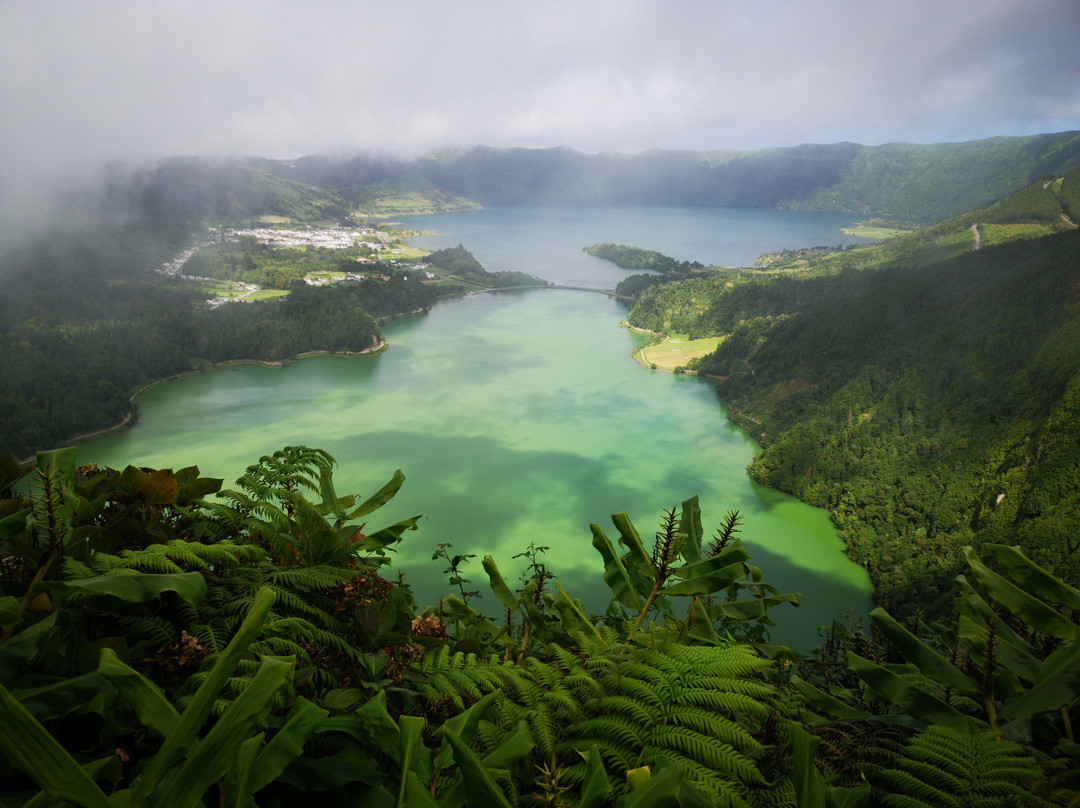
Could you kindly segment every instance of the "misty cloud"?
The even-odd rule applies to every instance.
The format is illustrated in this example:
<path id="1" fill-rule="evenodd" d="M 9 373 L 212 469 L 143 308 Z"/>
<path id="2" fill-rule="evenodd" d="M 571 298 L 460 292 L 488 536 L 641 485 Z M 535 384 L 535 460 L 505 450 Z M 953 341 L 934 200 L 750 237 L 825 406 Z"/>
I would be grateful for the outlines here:
<path id="1" fill-rule="evenodd" d="M 410 0 L 390 5 L 320 0 L 314 2 L 190 0 L 182 3 L 111 0 L 91 3 L 38 0 L 0 6 L 0 201 L 4 218 L 27 206 L 43 182 L 106 159 L 140 160 L 179 154 L 250 154 L 277 158 L 321 151 L 387 150 L 416 153 L 438 145 L 481 143 L 497 146 L 568 146 L 585 151 L 639 151 L 651 148 L 743 149 L 849 140 L 869 144 L 900 140 L 925 142 L 1079 129 L 1080 7 L 1072 0 L 970 0 L 867 3 L 863 0 L 676 3 L 606 0 L 591 3 Z"/>

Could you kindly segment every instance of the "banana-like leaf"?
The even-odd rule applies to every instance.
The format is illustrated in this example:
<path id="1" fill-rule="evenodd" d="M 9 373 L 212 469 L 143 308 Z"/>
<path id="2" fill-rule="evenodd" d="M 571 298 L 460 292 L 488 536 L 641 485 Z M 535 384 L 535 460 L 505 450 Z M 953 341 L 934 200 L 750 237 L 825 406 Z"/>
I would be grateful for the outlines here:
<path id="1" fill-rule="evenodd" d="M 403 533 L 407 530 L 418 530 L 418 520 L 424 518 L 422 514 L 406 519 L 368 535 L 356 542 L 353 547 L 354 551 L 360 553 L 378 550 L 401 541 Z"/>
<path id="2" fill-rule="evenodd" d="M 667 808 L 674 805 L 686 774 L 686 766 L 673 764 L 667 766 L 649 778 L 648 782 L 630 792 L 619 804 L 621 808 Z"/>
<path id="3" fill-rule="evenodd" d="M 0 646 L 0 684 L 10 684 L 21 668 L 31 660 L 51 637 L 57 618 L 63 612 L 55 611 L 46 617 L 16 634 Z"/>
<path id="4" fill-rule="evenodd" d="M 792 762 L 792 777 L 796 802 L 799 808 L 826 808 L 825 786 L 823 777 L 813 761 L 813 756 L 820 743 L 821 738 L 808 734 L 799 724 L 793 724 L 790 733 L 793 751 Z"/>
<path id="5" fill-rule="evenodd" d="M 1006 573 L 1021 585 L 1023 589 L 1029 592 L 1037 592 L 1043 599 L 1067 609 L 1080 610 L 1080 591 L 1069 585 L 1026 557 L 1019 547 L 996 544 L 985 544 L 981 547 L 983 556 L 992 556 L 1002 567 Z"/>
<path id="6" fill-rule="evenodd" d="M 347 519 L 351 521 L 367 515 L 381 507 L 394 497 L 404 482 L 406 477 L 399 468 L 387 483 L 377 492 L 347 514 Z"/>
<path id="7" fill-rule="evenodd" d="M 69 715 L 93 711 L 92 703 L 96 696 L 106 690 L 112 691 L 110 681 L 96 672 L 91 672 L 32 689 L 12 691 L 22 706 L 38 720 L 43 722 Z"/>
<path id="8" fill-rule="evenodd" d="M 182 718 L 157 685 L 121 661 L 112 649 L 105 648 L 100 652 L 98 672 L 109 678 L 117 688 L 121 696 L 134 710 L 140 722 L 161 738 L 168 738 L 177 728 Z"/>
<path id="9" fill-rule="evenodd" d="M 420 716 L 404 716 L 399 717 L 398 760 L 403 773 L 414 772 L 421 780 L 430 778 L 431 774 L 430 755 L 422 740 L 422 731 L 427 721 Z M 406 805 L 407 778 L 403 776 L 400 784 L 397 806 L 401 808 Z"/>
<path id="10" fill-rule="evenodd" d="M 884 609 L 877 607 L 870 612 L 870 616 L 880 632 L 897 647 L 905 660 L 913 664 L 928 677 L 934 681 L 971 697 L 979 697 L 983 689 L 958 668 L 892 618 Z"/>
<path id="11" fill-rule="evenodd" d="M 608 804 L 608 799 L 613 790 L 613 785 L 605 770 L 602 759 L 598 751 L 592 749 L 578 752 L 586 762 L 586 771 L 584 780 L 581 787 L 578 808 L 600 808 Z"/>
<path id="12" fill-rule="evenodd" d="M 351 716 L 337 716 L 327 719 L 320 731 L 335 729 L 339 731 L 350 731 L 344 727 L 349 723 L 348 719 L 355 717 L 361 723 L 363 735 L 353 734 L 360 740 L 370 740 L 400 764 L 398 757 L 400 744 L 400 728 L 390 715 L 387 708 L 386 691 L 380 690 Z"/>
<path id="13" fill-rule="evenodd" d="M 399 792 L 399 800 L 397 804 L 401 808 L 442 808 L 446 803 L 436 801 L 415 771 L 410 770 L 406 773 L 402 784 L 403 792 Z"/>
<path id="14" fill-rule="evenodd" d="M 463 712 L 449 719 L 443 723 L 443 729 L 452 731 L 466 742 L 471 741 L 475 734 L 483 717 L 492 703 L 502 698 L 502 691 L 492 691 L 482 697 Z M 452 760 L 452 749 L 444 739 L 443 745 L 434 761 L 434 771 L 438 772 L 450 765 Z"/>
<path id="15" fill-rule="evenodd" d="M 84 808 L 112 808 L 108 798 L 89 775 L 60 744 L 14 697 L 6 688 L 0 685 L 0 725 L 4 726 L 0 734 L 0 751 L 13 766 L 31 777 L 43 791 L 56 800 L 62 800 Z"/>
<path id="16" fill-rule="evenodd" d="M 4 596 L 0 598 L 0 628 L 4 628 L 19 623 L 21 619 L 20 610 L 20 601 L 16 598 L 12 596 Z"/>
<path id="17" fill-rule="evenodd" d="M 657 569 L 653 564 L 650 556 L 645 550 L 639 535 L 630 520 L 626 512 L 611 515 L 612 522 L 619 531 L 620 535 L 619 544 L 629 551 L 623 560 L 628 571 L 650 581 L 655 581 L 658 574 Z M 651 589 L 651 585 L 646 591 L 646 595 Z"/>
<path id="18" fill-rule="evenodd" d="M 513 734 L 504 740 L 482 760 L 484 766 L 488 769 L 494 769 L 498 770 L 509 769 L 528 758 L 535 746 L 535 742 L 526 720 L 520 720 L 517 725 Z M 460 740 L 466 740 L 459 735 Z"/>
<path id="19" fill-rule="evenodd" d="M 1004 718 L 1030 718 L 1038 714 L 1057 710 L 1073 705 L 1080 696 L 1080 643 L 1072 643 L 1054 652 L 1044 663 L 1039 678 L 1030 691 L 1005 705 L 1000 714 Z"/>
<path id="20" fill-rule="evenodd" d="M 749 556 L 741 542 L 736 542 L 720 553 L 705 559 L 678 567 L 674 572 L 675 577 L 679 578 L 681 582 L 664 587 L 664 594 L 671 596 L 679 596 L 709 594 L 722 590 L 741 578 L 748 577 L 748 567 L 745 563 Z"/>
<path id="21" fill-rule="evenodd" d="M 685 562 L 692 563 L 701 559 L 701 549 L 703 534 L 701 514 L 698 497 L 695 496 L 682 502 L 681 518 L 678 532 L 686 537 L 680 549 Z"/>
<path id="22" fill-rule="evenodd" d="M 712 643 L 718 643 L 719 639 L 715 631 L 712 620 L 701 601 L 695 597 L 690 612 L 690 627 L 691 635 L 697 639 Z"/>
<path id="23" fill-rule="evenodd" d="M 14 536 L 24 533 L 27 528 L 27 522 L 32 513 L 31 509 L 27 508 L 11 514 L 0 520 L 0 541 L 5 541 Z"/>
<path id="24" fill-rule="evenodd" d="M 827 715 L 843 720 L 859 720 L 866 718 L 868 714 L 824 692 L 797 676 L 792 676 L 790 681 L 792 686 L 798 691 L 812 708 Z"/>
<path id="25" fill-rule="evenodd" d="M 519 600 L 506 583 L 494 560 L 489 554 L 483 558 L 482 565 L 489 578 L 489 584 L 497 600 L 507 609 L 516 610 L 519 605 Z"/>
<path id="26" fill-rule="evenodd" d="M 250 645 L 257 637 L 275 601 L 276 596 L 273 590 L 264 587 L 257 592 L 253 604 L 237 632 L 194 695 L 175 730 L 169 735 L 156 755 L 138 779 L 132 798 L 132 804 L 140 805 L 182 759 L 197 738 L 221 689 L 234 671 Z"/>
<path id="27" fill-rule="evenodd" d="M 319 726 L 329 715 L 328 711 L 299 696 L 287 716 L 286 722 L 260 750 L 250 782 L 253 794 L 277 778 L 289 764 L 303 753 L 304 745 Z"/>
<path id="28" fill-rule="evenodd" d="M 600 646 L 607 646 L 605 642 L 595 626 L 588 620 L 579 604 L 570 598 L 560 583 L 556 581 L 557 594 L 553 605 L 559 613 L 565 630 L 569 633 L 581 632 L 592 642 Z"/>
<path id="29" fill-rule="evenodd" d="M 940 724 L 962 731 L 970 731 L 974 725 L 973 720 L 963 714 L 928 690 L 885 668 L 879 666 L 849 651 L 847 655 L 848 666 L 874 691 L 898 706 L 902 712 L 928 724 Z"/>
<path id="30" fill-rule="evenodd" d="M 792 593 L 759 597 L 734 601 L 715 603 L 709 607 L 709 612 L 717 618 L 724 617 L 740 621 L 758 620 L 767 618 L 769 608 L 785 603 L 789 603 L 796 607 L 800 605 L 798 594 Z"/>
<path id="31" fill-rule="evenodd" d="M 1029 594 L 981 563 L 972 547 L 963 547 L 964 554 L 973 573 L 979 582 L 994 600 L 1010 612 L 1025 621 L 1028 625 L 1054 637 L 1072 642 L 1080 641 L 1080 627 L 1040 600 Z"/>
<path id="32" fill-rule="evenodd" d="M 236 699 L 231 702 L 217 722 L 176 771 L 158 804 L 159 808 L 194 808 L 201 800 L 206 791 L 229 770 L 242 746 L 252 735 L 260 716 L 293 673 L 295 666 L 293 657 L 263 657 L 257 673 Z"/>
<path id="33" fill-rule="evenodd" d="M 113 596 L 129 602 L 143 602 L 151 600 L 166 592 L 176 592 L 182 599 L 197 607 L 205 598 L 207 587 L 205 578 L 198 572 L 185 573 L 136 573 L 128 575 L 99 576 L 91 578 L 43 582 L 37 585 L 36 590 L 61 593 L 72 592 Z"/>
<path id="34" fill-rule="evenodd" d="M 444 736 L 453 750 L 454 759 L 461 773 L 467 793 L 476 795 L 479 799 L 473 804 L 505 808 L 512 808 L 501 788 L 480 760 L 464 741 L 451 731 L 445 731 Z"/>
<path id="35" fill-rule="evenodd" d="M 1030 684 L 1038 680 L 1042 663 L 1031 651 L 1030 645 L 1003 621 L 998 618 L 992 608 L 971 586 L 962 574 L 954 580 L 959 593 L 955 601 L 960 617 L 957 628 L 959 636 L 969 642 L 976 657 L 985 654 L 989 626 L 993 622 L 997 645 L 996 654 L 1007 670 Z"/>
<path id="36" fill-rule="evenodd" d="M 593 534 L 592 545 L 601 555 L 604 562 L 604 569 L 603 578 L 620 604 L 634 612 L 640 612 L 644 605 L 644 601 L 641 595 L 635 588 L 609 540 L 597 524 L 591 522 L 590 527 Z"/>

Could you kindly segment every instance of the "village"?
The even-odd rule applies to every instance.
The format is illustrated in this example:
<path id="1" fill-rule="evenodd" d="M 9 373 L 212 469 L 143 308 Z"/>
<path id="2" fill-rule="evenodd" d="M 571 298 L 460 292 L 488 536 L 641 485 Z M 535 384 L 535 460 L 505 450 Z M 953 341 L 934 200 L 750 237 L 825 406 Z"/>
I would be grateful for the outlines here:
<path id="1" fill-rule="evenodd" d="M 276 227 L 260 227 L 234 230 L 219 230 L 164 264 L 156 271 L 166 275 L 196 282 L 222 283 L 219 279 L 186 274 L 183 270 L 189 259 L 200 250 L 221 242 L 237 242 L 244 238 L 250 238 L 274 247 L 295 248 L 319 248 L 339 250 L 356 247 L 366 248 L 371 254 L 355 258 L 358 264 L 383 265 L 389 260 L 398 269 L 406 269 L 424 273 L 427 281 L 437 278 L 425 263 L 407 262 L 394 258 L 402 252 L 393 248 L 390 234 L 375 228 L 336 228 L 306 227 L 298 230 Z M 362 281 L 374 278 L 389 280 L 391 276 L 381 273 L 373 275 L 359 272 L 319 272 L 306 275 L 303 280 L 310 286 L 324 286 L 346 281 Z M 212 308 L 230 302 L 251 302 L 262 289 L 256 284 L 234 281 L 230 294 L 214 297 L 206 301 Z"/>

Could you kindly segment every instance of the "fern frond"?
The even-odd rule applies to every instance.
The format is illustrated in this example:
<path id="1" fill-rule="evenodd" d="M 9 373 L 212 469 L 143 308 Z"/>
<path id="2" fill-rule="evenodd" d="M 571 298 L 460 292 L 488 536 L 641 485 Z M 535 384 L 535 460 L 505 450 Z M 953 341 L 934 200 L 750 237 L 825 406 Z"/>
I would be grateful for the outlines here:
<path id="1" fill-rule="evenodd" d="M 1009 803 L 1035 802 L 1025 785 L 1035 781 L 1040 774 L 1033 757 L 1024 755 L 1021 747 L 1017 744 L 999 739 L 992 731 L 970 734 L 940 726 L 932 725 L 912 740 L 892 768 L 880 771 L 880 781 L 889 791 L 884 798 L 884 804 L 891 806 L 917 805 L 928 806 L 990 805 L 1005 799 Z"/>

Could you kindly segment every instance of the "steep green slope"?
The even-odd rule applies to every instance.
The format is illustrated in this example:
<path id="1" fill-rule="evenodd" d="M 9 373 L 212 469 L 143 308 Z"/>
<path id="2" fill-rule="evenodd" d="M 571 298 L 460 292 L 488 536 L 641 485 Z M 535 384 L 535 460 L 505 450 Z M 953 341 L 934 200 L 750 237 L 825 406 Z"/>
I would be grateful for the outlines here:
<path id="1" fill-rule="evenodd" d="M 1021 542 L 1028 553 L 1070 580 L 1080 576 L 1075 527 L 1080 526 L 1080 482 L 1078 400 L 1080 396 L 1080 233 L 1070 233 L 990 248 L 935 265 L 756 284 L 758 319 L 742 317 L 731 338 L 700 363 L 700 372 L 719 376 L 718 393 L 731 403 L 730 416 L 751 430 L 765 446 L 750 468 L 753 478 L 830 509 L 853 557 L 870 568 L 881 600 L 902 609 L 935 602 L 960 564 L 959 547 L 977 540 Z"/>

